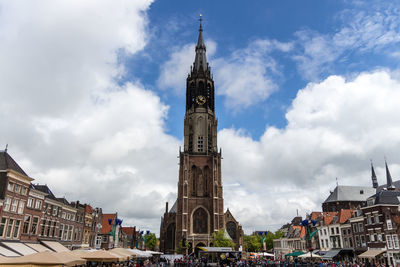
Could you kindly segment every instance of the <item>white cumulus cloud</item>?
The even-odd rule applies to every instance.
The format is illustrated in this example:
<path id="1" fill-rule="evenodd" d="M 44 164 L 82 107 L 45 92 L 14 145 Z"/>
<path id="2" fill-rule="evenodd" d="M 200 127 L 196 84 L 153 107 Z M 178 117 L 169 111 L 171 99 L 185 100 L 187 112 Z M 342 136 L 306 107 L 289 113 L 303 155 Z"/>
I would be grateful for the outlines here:
<path id="1" fill-rule="evenodd" d="M 288 122 L 284 130 L 268 126 L 260 140 L 255 140 L 244 134 L 242 130 L 222 129 L 219 133 L 219 143 L 224 152 L 223 171 L 223 181 L 228 184 L 240 184 L 241 187 L 225 187 L 225 202 L 247 230 L 276 228 L 296 215 L 296 208 L 302 215 L 313 210 L 321 210 L 321 204 L 335 185 L 337 176 L 341 185 L 361 185 L 370 186 L 369 159 L 374 159 L 380 184 L 385 183 L 383 159 L 384 155 L 388 157 L 393 177 L 400 178 L 400 157 L 398 153 L 400 146 L 400 126 L 398 116 L 400 112 L 400 80 L 391 72 L 384 70 L 368 73 L 361 73 L 350 79 L 339 76 L 331 76 L 319 83 L 310 83 L 298 93 L 286 115 Z"/>
<path id="2" fill-rule="evenodd" d="M 275 40 L 264 40 L 260 39 L 252 42 L 245 48 L 234 51 L 227 57 L 213 57 L 217 47 L 216 43 L 211 40 L 206 41 L 208 61 L 212 67 L 212 71 L 217 78 L 215 79 L 217 94 L 225 96 L 225 105 L 230 108 L 236 111 L 244 109 L 254 104 L 260 103 L 269 97 L 271 93 L 278 89 L 274 78 L 281 76 L 281 68 L 270 54 L 273 51 L 289 52 L 292 48 L 292 43 L 282 43 Z M 158 86 L 163 89 L 172 89 L 179 94 L 184 94 L 186 86 L 185 80 L 190 70 L 188 66 L 192 65 L 195 54 L 195 44 L 188 44 L 181 47 L 175 47 L 172 52 L 168 60 L 162 65 L 160 75 L 158 79 Z"/>

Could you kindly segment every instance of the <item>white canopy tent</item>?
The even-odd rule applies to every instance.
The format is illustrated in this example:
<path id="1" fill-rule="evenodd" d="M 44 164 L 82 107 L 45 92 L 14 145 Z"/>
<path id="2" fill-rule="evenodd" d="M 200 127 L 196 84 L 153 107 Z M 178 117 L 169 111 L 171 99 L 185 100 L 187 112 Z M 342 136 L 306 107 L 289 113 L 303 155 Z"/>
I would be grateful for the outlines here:
<path id="1" fill-rule="evenodd" d="M 321 258 L 321 256 L 317 254 L 309 252 L 306 253 L 298 256 L 298 258 Z"/>

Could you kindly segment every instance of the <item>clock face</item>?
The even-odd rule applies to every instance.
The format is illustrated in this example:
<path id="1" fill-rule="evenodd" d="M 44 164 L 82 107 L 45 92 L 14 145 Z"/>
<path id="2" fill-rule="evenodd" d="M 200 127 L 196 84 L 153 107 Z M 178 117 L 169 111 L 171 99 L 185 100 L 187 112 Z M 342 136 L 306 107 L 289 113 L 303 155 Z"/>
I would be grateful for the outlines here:
<path id="1" fill-rule="evenodd" d="M 202 105 L 206 102 L 206 98 L 204 96 L 200 95 L 196 97 L 196 103 L 200 105 Z"/>

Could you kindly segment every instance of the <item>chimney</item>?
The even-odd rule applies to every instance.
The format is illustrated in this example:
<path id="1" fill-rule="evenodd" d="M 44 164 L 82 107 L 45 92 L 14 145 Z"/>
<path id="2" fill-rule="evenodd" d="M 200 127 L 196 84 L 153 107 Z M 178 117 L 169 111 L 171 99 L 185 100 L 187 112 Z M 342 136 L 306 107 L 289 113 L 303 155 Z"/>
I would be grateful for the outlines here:
<path id="1" fill-rule="evenodd" d="M 168 213 L 168 202 L 166 202 L 166 211 L 164 212 Z"/>

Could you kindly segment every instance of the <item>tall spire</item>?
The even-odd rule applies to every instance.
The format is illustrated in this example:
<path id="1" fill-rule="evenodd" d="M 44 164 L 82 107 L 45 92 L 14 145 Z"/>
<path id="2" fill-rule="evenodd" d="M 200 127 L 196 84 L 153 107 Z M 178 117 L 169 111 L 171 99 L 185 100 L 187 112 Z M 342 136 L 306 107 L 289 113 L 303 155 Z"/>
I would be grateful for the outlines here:
<path id="1" fill-rule="evenodd" d="M 387 190 L 395 190 L 395 186 L 393 184 L 392 178 L 389 170 L 388 167 L 386 160 L 385 158 L 386 175 L 387 181 Z"/>
<path id="2" fill-rule="evenodd" d="M 374 189 L 378 188 L 379 185 L 378 184 L 377 178 L 375 173 L 372 161 L 371 159 L 371 175 L 373 188 L 376 188 Z"/>
<path id="3" fill-rule="evenodd" d="M 200 20 L 199 18 L 200 23 L 198 41 L 196 47 L 196 53 L 194 65 L 194 70 L 198 71 L 201 69 L 204 71 L 206 71 L 208 67 L 207 65 L 206 54 L 206 45 L 205 47 L 202 31 L 203 33 L 202 22 L 202 16 L 200 13 Z"/>

